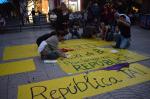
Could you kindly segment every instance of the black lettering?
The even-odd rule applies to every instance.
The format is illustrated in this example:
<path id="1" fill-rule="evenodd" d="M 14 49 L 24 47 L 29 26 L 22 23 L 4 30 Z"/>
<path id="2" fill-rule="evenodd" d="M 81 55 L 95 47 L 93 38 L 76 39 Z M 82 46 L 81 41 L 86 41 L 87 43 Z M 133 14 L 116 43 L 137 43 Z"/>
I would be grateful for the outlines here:
<path id="1" fill-rule="evenodd" d="M 94 51 L 100 54 L 103 54 L 105 52 L 99 49 L 93 49 Z"/>
<path id="2" fill-rule="evenodd" d="M 68 92 L 68 90 L 66 88 L 60 88 L 58 89 L 63 98 L 66 99 L 65 95 L 66 96 Z"/>
<path id="3" fill-rule="evenodd" d="M 96 83 L 98 87 L 100 86 L 101 87 L 105 87 L 105 86 L 100 84 L 97 80 L 96 78 L 93 78 L 93 81 L 94 79 Z"/>
<path id="4" fill-rule="evenodd" d="M 75 92 L 71 91 L 70 85 L 71 87 L 71 83 L 68 88 L 67 86 L 68 91 L 72 94 L 76 94 L 77 92 L 77 87 L 75 86 L 73 86 L 74 91 Z"/>
<path id="5" fill-rule="evenodd" d="M 106 79 L 102 78 L 101 79 L 102 83 L 107 86 L 113 85 L 110 83 L 106 83 L 106 81 L 103 81 Z"/>
<path id="6" fill-rule="evenodd" d="M 106 59 L 108 60 L 104 59 L 106 60 L 102 60 L 105 64 L 109 65 L 113 65 L 115 63 L 113 61 Z"/>
<path id="7" fill-rule="evenodd" d="M 137 73 L 138 75 L 142 75 L 143 77 L 143 74 L 142 74 L 137 71 L 129 69 L 122 69 L 124 70 L 119 70 L 130 78 L 136 78 Z"/>
<path id="8" fill-rule="evenodd" d="M 95 62 L 89 62 L 91 63 L 87 63 L 94 68 L 97 63 Z"/>
<path id="9" fill-rule="evenodd" d="M 81 64 L 82 67 L 84 67 L 84 70 L 91 69 L 93 68 L 89 65 L 87 64 Z"/>
<path id="10" fill-rule="evenodd" d="M 88 52 L 84 55 L 89 56 L 95 55 L 93 54 L 94 53 Z"/>
<path id="11" fill-rule="evenodd" d="M 84 82 L 76 82 L 74 78 L 73 77 L 73 81 L 77 88 L 82 92 L 86 91 L 88 88 L 87 84 Z"/>
<path id="12" fill-rule="evenodd" d="M 116 78 L 112 77 L 110 77 L 109 79 L 109 83 L 110 82 L 113 84 L 115 84 L 119 82 L 122 82 L 122 80 L 117 80 Z"/>
<path id="13" fill-rule="evenodd" d="M 79 71 L 81 69 L 81 65 L 77 64 L 79 65 L 73 65 L 73 67 L 77 70 L 75 71 Z"/>
<path id="14" fill-rule="evenodd" d="M 45 99 L 49 99 L 42 93 L 46 92 L 47 88 L 44 86 L 35 86 L 30 88 L 31 92 L 32 98 L 33 99 L 38 96 L 41 96 Z M 35 94 L 34 90 L 35 90 L 39 88 L 44 90 L 41 90 L 41 92 Z"/>
<path id="15" fill-rule="evenodd" d="M 147 73 L 139 69 L 134 67 L 134 69 L 135 69 L 144 74 L 148 74 Z"/>
<path id="16" fill-rule="evenodd" d="M 56 93 L 56 90 L 51 90 L 50 93 L 50 97 L 53 99 L 58 99 L 62 97 L 55 98 L 57 97 L 52 96 Z"/>
<path id="17" fill-rule="evenodd" d="M 88 82 L 90 86 L 91 84 L 91 88 L 92 86 L 95 90 L 96 89 L 100 86 L 96 85 L 98 86 L 95 86 L 90 82 L 88 77 L 86 76 L 84 76 L 84 78 L 87 84 Z"/>

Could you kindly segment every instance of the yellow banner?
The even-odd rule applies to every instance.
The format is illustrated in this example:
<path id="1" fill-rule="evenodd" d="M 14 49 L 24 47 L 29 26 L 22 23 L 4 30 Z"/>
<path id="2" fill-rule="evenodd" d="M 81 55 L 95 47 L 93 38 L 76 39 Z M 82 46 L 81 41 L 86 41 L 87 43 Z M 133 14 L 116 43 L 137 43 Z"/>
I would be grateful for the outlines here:
<path id="1" fill-rule="evenodd" d="M 29 44 L 27 45 L 23 45 L 11 46 L 7 47 L 4 49 L 4 53 L 3 60 L 17 59 L 24 58 L 33 57 L 38 56 L 37 45 L 35 44 Z"/>
<path id="2" fill-rule="evenodd" d="M 13 74 L 25 72 L 34 71 L 36 68 L 34 63 L 32 59 L 27 59 L 29 60 L 25 60 L 13 62 L 4 63 L 0 64 L 0 76 L 8 75 Z"/>
<path id="3" fill-rule="evenodd" d="M 78 99 L 104 93 L 108 92 L 125 87 L 141 83 L 150 80 L 150 69 L 143 66 L 139 64 L 133 64 L 128 68 L 124 68 L 120 70 L 122 71 L 107 71 L 103 70 L 94 72 L 90 72 L 89 74 L 82 74 L 74 76 L 66 77 L 53 80 L 51 80 L 35 83 L 19 86 L 18 91 L 18 99 L 53 99 L 57 98 L 62 99 Z"/>
<path id="4" fill-rule="evenodd" d="M 59 45 L 60 48 L 66 48 L 81 49 L 94 48 L 99 46 L 100 47 L 101 46 L 105 46 L 110 45 L 113 43 L 111 42 L 107 42 L 102 40 L 90 39 L 77 39 L 75 40 L 67 40 L 63 42 L 62 41 Z"/>
<path id="5" fill-rule="evenodd" d="M 82 49 L 68 52 L 68 58 L 62 59 L 61 57 L 58 61 L 58 63 L 63 70 L 64 71 L 69 74 L 82 72 L 96 69 L 100 69 L 106 67 L 111 66 L 115 64 L 127 62 L 130 62 L 128 63 L 144 60 L 150 58 L 127 50 L 118 50 L 111 48 L 100 48 L 92 49 L 88 48 L 90 49 Z"/>
<path id="6" fill-rule="evenodd" d="M 16 59 L 26 58 L 38 56 L 37 45 L 35 44 L 26 44 L 28 45 L 24 45 L 10 46 L 5 48 L 4 51 L 3 60 L 7 60 Z M 112 43 L 113 42 L 108 42 L 100 40 L 88 39 L 78 39 L 76 40 L 67 40 L 63 42 L 60 42 L 59 45 L 60 48 L 72 48 L 76 50 L 77 49 L 92 48 L 94 48 L 98 46 L 102 46 L 111 45 Z"/>

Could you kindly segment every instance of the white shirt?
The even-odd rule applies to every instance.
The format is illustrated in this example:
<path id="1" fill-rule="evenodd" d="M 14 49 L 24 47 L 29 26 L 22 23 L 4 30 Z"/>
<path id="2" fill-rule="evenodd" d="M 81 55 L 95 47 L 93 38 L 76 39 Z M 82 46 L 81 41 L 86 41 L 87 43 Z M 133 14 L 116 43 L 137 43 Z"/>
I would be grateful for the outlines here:
<path id="1" fill-rule="evenodd" d="M 126 18 L 126 23 L 127 21 L 130 25 L 131 23 L 130 19 L 127 15 L 123 14 L 119 14 L 119 16 L 124 15 Z"/>
<path id="2" fill-rule="evenodd" d="M 47 42 L 46 41 L 42 41 L 38 48 L 38 52 L 41 53 L 47 44 Z"/>
<path id="3" fill-rule="evenodd" d="M 52 15 L 51 13 L 50 18 L 52 21 L 56 21 L 57 17 L 57 15 L 53 14 Z"/>

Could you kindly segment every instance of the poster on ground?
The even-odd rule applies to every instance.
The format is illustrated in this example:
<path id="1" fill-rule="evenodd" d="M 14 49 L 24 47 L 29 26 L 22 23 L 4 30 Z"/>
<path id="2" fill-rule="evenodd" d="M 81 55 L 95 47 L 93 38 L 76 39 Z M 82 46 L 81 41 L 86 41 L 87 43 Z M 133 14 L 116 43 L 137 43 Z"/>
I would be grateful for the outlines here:
<path id="1" fill-rule="evenodd" d="M 56 98 L 63 99 L 83 99 L 84 97 L 88 97 L 108 92 L 125 87 L 137 84 L 148 81 L 150 80 L 150 69 L 139 64 L 133 64 L 128 68 L 123 68 L 119 71 L 111 70 L 113 71 L 98 70 L 100 71 L 91 72 L 87 74 L 81 74 L 73 76 L 65 77 L 52 80 L 45 81 L 34 83 L 18 86 L 18 99 L 58 99 Z"/>

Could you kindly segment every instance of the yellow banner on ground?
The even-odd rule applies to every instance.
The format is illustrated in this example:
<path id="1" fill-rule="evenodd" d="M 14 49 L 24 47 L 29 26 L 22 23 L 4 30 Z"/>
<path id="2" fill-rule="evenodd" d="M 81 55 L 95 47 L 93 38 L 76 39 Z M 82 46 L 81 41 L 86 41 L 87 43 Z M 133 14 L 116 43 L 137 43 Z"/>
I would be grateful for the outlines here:
<path id="1" fill-rule="evenodd" d="M 82 49 L 68 52 L 68 58 L 62 58 L 58 59 L 58 63 L 59 65 L 63 70 L 64 71 L 69 74 L 82 72 L 97 69 L 101 69 L 105 67 L 111 66 L 115 64 L 127 62 L 130 62 L 128 63 L 144 60 L 150 58 L 130 51 L 128 50 L 118 50 L 111 48 L 93 48 L 89 49 L 91 48 L 87 49 Z"/>
<path id="2" fill-rule="evenodd" d="M 67 40 L 63 42 L 62 41 L 59 45 L 60 48 L 69 48 L 78 49 L 82 49 L 93 48 L 103 46 L 107 46 L 112 44 L 112 42 L 103 41 L 103 40 L 89 39 L 77 39 L 75 40 Z"/>
<path id="3" fill-rule="evenodd" d="M 25 72 L 34 71 L 35 69 L 36 68 L 34 63 L 32 59 L 28 59 L 30 60 L 24 60 L 15 62 L 11 62 L 5 63 L 0 64 L 0 76 L 8 75 L 13 74 Z"/>
<path id="4" fill-rule="evenodd" d="M 60 42 L 60 44 L 71 45 L 81 44 L 92 43 L 99 43 L 100 42 L 105 43 L 107 42 L 103 40 L 93 39 L 73 39 L 69 40 L 66 40 L 62 42 Z"/>
<path id="5" fill-rule="evenodd" d="M 3 60 L 8 60 L 15 59 L 26 58 L 38 56 L 38 54 L 37 45 L 35 44 L 26 44 L 28 45 L 23 45 L 11 46 L 7 47 L 4 49 Z M 63 42 L 59 43 L 59 47 L 62 48 L 68 48 L 79 49 L 90 48 L 94 48 L 98 46 L 102 46 L 111 45 L 112 43 L 113 42 L 108 42 L 100 40 L 88 39 L 79 39 L 75 40 L 67 40 Z"/>
<path id="6" fill-rule="evenodd" d="M 24 45 L 12 46 L 6 47 L 4 50 L 3 60 L 17 59 L 24 58 L 33 57 L 38 56 L 37 45 L 35 44 L 27 44 L 29 45 Z"/>
<path id="7" fill-rule="evenodd" d="M 64 99 L 82 99 L 82 98 L 91 96 L 108 92 L 125 87 L 141 83 L 150 80 L 150 69 L 143 66 L 139 64 L 133 64 L 128 68 L 124 68 L 120 71 L 108 71 L 100 70 L 102 71 L 91 72 L 87 74 L 82 74 L 74 76 L 67 77 L 51 80 L 35 83 L 28 84 L 26 85 L 22 85 L 18 87 L 18 99 L 57 99 L 55 98 Z"/>

